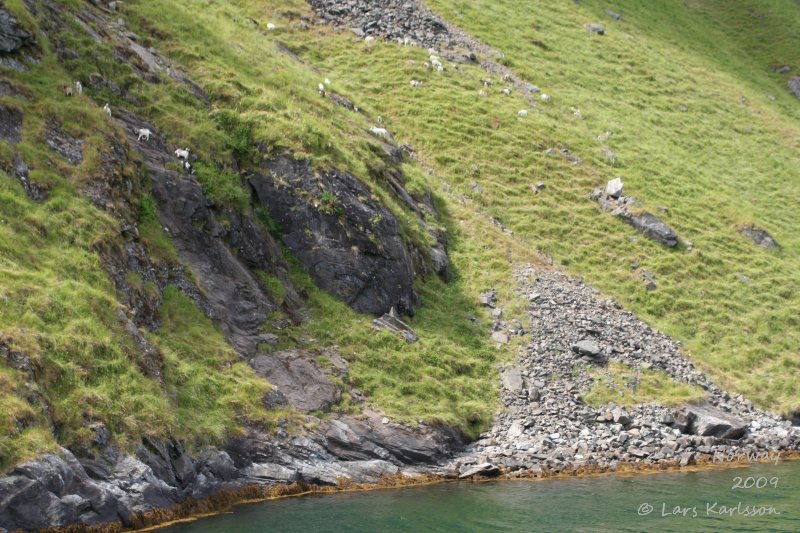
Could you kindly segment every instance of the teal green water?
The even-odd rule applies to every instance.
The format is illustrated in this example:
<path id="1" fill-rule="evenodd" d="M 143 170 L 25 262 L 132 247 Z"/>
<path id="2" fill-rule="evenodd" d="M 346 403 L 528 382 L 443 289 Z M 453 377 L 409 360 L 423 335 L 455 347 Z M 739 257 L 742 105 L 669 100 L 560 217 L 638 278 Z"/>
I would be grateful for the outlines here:
<path id="1" fill-rule="evenodd" d="M 769 465 L 762 464 L 720 470 L 627 476 L 613 475 L 592 478 L 478 483 L 460 482 L 404 489 L 293 498 L 237 507 L 230 513 L 164 529 L 169 533 L 343 532 L 595 531 L 775 531 L 800 532 L 800 461 L 787 461 Z"/>

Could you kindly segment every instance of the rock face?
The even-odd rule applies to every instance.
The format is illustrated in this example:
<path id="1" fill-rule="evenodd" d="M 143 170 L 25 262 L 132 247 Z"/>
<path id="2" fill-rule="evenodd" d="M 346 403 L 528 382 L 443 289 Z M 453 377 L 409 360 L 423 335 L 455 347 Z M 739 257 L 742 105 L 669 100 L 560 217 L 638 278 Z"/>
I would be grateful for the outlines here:
<path id="1" fill-rule="evenodd" d="M 748 424 L 742 420 L 708 404 L 685 406 L 674 413 L 675 427 L 688 434 L 735 440 L 742 438 L 747 432 Z"/>
<path id="2" fill-rule="evenodd" d="M 740 230 L 740 233 L 751 240 L 756 244 L 769 251 L 780 250 L 781 246 L 775 240 L 766 230 L 753 226 L 746 226 Z"/>
<path id="3" fill-rule="evenodd" d="M 324 372 L 318 368 L 314 360 L 314 354 L 300 350 L 291 349 L 277 352 L 267 355 L 259 355 L 252 360 L 251 365 L 257 374 L 267 379 L 287 400 L 290 406 L 302 412 L 327 411 L 340 400 L 341 393 Z"/>
<path id="4" fill-rule="evenodd" d="M 258 199 L 278 225 L 284 242 L 320 287 L 332 293 L 357 311 L 379 315 L 387 312 L 394 306 L 400 314 L 412 314 L 417 297 L 412 287 L 413 269 L 411 257 L 402 239 L 398 222 L 392 213 L 377 200 L 361 182 L 349 174 L 335 170 L 315 174 L 308 163 L 285 156 L 268 163 L 265 175 L 252 175 L 248 181 Z"/>
<path id="5" fill-rule="evenodd" d="M 17 20 L 0 5 L 0 52 L 5 53 L 13 52 L 22 47 L 28 45 L 33 44 L 34 40 L 31 34 L 19 27 Z"/>

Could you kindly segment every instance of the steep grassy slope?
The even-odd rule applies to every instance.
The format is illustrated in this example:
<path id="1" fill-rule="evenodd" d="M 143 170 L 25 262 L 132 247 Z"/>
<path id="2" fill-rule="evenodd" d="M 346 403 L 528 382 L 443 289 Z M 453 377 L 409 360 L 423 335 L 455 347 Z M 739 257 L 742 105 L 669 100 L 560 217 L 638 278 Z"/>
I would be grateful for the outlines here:
<path id="1" fill-rule="evenodd" d="M 428 52 L 384 44 L 369 52 L 347 34 L 317 35 L 288 28 L 277 37 L 335 79 L 366 108 L 383 115 L 401 140 L 413 142 L 422 159 L 460 195 L 503 221 L 527 246 L 538 248 L 609 293 L 665 331 L 687 342 L 688 351 L 722 384 L 752 396 L 759 404 L 787 412 L 798 407 L 798 364 L 800 298 L 795 281 L 800 263 L 797 238 L 800 167 L 797 163 L 799 105 L 786 90 L 785 77 L 771 73 L 771 64 L 798 63 L 796 25 L 800 12 L 793 3 L 656 2 L 607 5 L 598 2 L 524 3 L 500 1 L 454 2 L 434 0 L 429 5 L 506 54 L 503 62 L 551 96 L 549 103 L 540 102 L 527 118 L 517 117 L 516 111 L 530 106 L 519 97 L 503 97 L 497 84 L 484 99 L 477 94 L 485 73 L 474 67 L 451 68 L 440 76 L 422 67 Z M 600 211 L 586 196 L 596 186 L 617 175 L 651 212 L 666 206 L 665 218 L 694 249 L 667 250 L 646 240 Z M 736 229 L 751 222 L 768 229 L 784 247 L 780 253 L 767 253 L 741 236 Z M 579 166 L 545 154 L 545 148 L 565 146 L 584 160 Z M 648 293 L 640 277 L 645 270 L 655 274 L 659 289 Z M 583 24 L 600 20 L 608 31 L 603 37 L 589 34 Z M 541 180 L 548 186 L 544 194 L 532 195 L 530 186 Z M 607 6 L 624 14 L 616 23 L 604 13 Z M 604 146 L 617 153 L 615 166 L 604 158 Z M 426 82 L 420 91 L 408 87 L 412 77 Z M 480 185 L 484 193 L 473 193 L 473 181 Z M 547 52 L 532 41 L 545 42 Z"/>
<path id="2" fill-rule="evenodd" d="M 118 318 L 119 300 L 95 250 L 118 234 L 114 220 L 79 194 L 79 187 L 97 176 L 108 139 L 122 139 L 98 108 L 104 102 L 131 109 L 161 127 L 171 146 L 190 146 L 202 161 L 195 166 L 207 196 L 217 204 L 248 212 L 250 199 L 238 173 L 262 156 L 290 151 L 309 158 L 319 168 L 338 166 L 363 179 L 397 216 L 409 241 L 430 239 L 379 178 L 386 163 L 365 132 L 381 114 L 399 142 L 411 142 L 421 162 L 403 165 L 410 191 L 432 191 L 449 239 L 454 278 L 449 285 L 431 277 L 418 284 L 424 303 L 410 323 L 422 336 L 414 346 L 370 329 L 370 320 L 316 289 L 298 265 L 292 282 L 307 291 L 310 319 L 300 326 L 276 331 L 282 346 L 336 346 L 350 363 L 350 383 L 387 414 L 405 420 L 442 420 L 474 433 L 484 426 L 496 407 L 494 363 L 509 357 L 514 348 L 497 350 L 488 340 L 488 315 L 476 306 L 479 291 L 496 287 L 507 319 L 523 318 L 523 302 L 514 294 L 513 265 L 538 260 L 540 250 L 686 344 L 691 353 L 721 384 L 747 394 L 763 406 L 788 412 L 799 407 L 800 299 L 797 286 L 800 189 L 800 104 L 785 91 L 785 77 L 769 71 L 770 64 L 799 64 L 798 5 L 768 1 L 731 4 L 706 0 L 601 3 L 430 0 L 429 5 L 505 54 L 504 62 L 553 98 L 534 107 L 516 95 L 502 96 L 500 79 L 484 98 L 478 94 L 485 71 L 467 64 L 440 74 L 422 68 L 427 52 L 380 42 L 368 50 L 349 33 L 300 23 L 311 9 L 301 0 L 174 0 L 167 18 L 162 2 L 130 1 L 120 7 L 130 29 L 181 66 L 208 93 L 208 106 L 166 75 L 146 82 L 74 22 L 39 36 L 42 64 L 12 78 L 29 98 L 2 97 L 3 104 L 20 108 L 25 116 L 22 142 L 14 147 L 31 166 L 31 180 L 52 189 L 45 203 L 30 202 L 15 179 L 0 179 L 0 340 L 35 363 L 35 380 L 0 361 L 0 456 L 3 467 L 60 443 L 73 444 L 89 439 L 88 422 L 104 420 L 121 441 L 171 432 L 194 442 L 216 442 L 239 431 L 245 422 L 266 424 L 286 414 L 263 410 L 259 399 L 269 387 L 240 362 L 214 326 L 178 290 L 165 290 L 160 329 L 147 337 L 163 354 L 163 383 L 143 375 L 135 348 Z M 664 217 L 694 249 L 667 250 L 644 239 L 597 208 L 587 197 L 593 188 L 618 174 L 646 208 L 669 207 Z M 143 191 L 133 208 L 151 255 L 168 265 L 178 260 Z M 83 164 L 68 165 L 44 144 L 46 125 L 55 121 L 85 141 Z M 132 96 L 126 100 L 106 86 L 66 101 L 58 87 L 99 72 Z M 767 253 L 740 236 L 736 228 L 751 222 L 768 229 L 784 247 L 779 253 Z M 317 83 L 331 77 L 331 89 L 354 101 L 363 112 L 355 114 L 317 95 Z M 27 28 L 42 28 L 46 16 L 30 17 L 20 0 L 6 2 Z M 79 57 L 58 61 L 50 36 L 55 35 Z M 583 159 L 579 166 L 545 150 L 562 145 Z M 606 26 L 607 36 L 591 36 L 582 25 L 598 20 Z M 648 293 L 640 278 L 644 270 L 654 273 L 659 289 Z M 132 161 L 119 171 L 135 181 L 143 178 Z M 0 144 L 0 167 L 10 168 L 14 156 Z M 284 290 L 278 280 L 264 277 L 278 301 Z M 492 215 L 515 232 L 512 237 L 488 221 Z M 606 6 L 624 14 L 620 23 L 606 17 Z M 605 160 L 604 146 L 617 153 L 616 165 Z M 530 187 L 541 180 L 547 188 L 535 196 Z M 411 78 L 425 81 L 420 90 L 409 87 Z M 62 3 L 69 9 L 83 6 L 76 0 Z"/>

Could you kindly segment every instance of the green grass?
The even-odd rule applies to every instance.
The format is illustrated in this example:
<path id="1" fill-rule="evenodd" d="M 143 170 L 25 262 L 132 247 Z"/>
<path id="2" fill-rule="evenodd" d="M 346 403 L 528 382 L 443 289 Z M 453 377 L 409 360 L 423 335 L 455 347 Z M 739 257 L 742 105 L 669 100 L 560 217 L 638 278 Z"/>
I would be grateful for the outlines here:
<path id="1" fill-rule="evenodd" d="M 677 382 L 672 379 L 663 371 L 643 370 L 636 370 L 622 363 L 610 363 L 607 368 L 597 370 L 592 373 L 594 381 L 592 387 L 582 398 L 589 406 L 598 407 L 612 403 L 621 406 L 631 408 L 639 404 L 656 403 L 674 407 L 687 403 L 702 401 L 706 396 L 703 390 L 699 387 Z"/>
<path id="2" fill-rule="evenodd" d="M 793 280 L 800 267 L 797 232 L 800 191 L 798 104 L 785 88 L 786 77 L 770 72 L 771 63 L 797 63 L 798 34 L 786 30 L 800 19 L 800 11 L 794 3 L 754 2 L 616 2 L 624 21 L 616 23 L 603 14 L 607 6 L 599 2 L 519 4 L 510 0 L 461 1 L 433 0 L 431 5 L 506 54 L 505 63 L 553 97 L 522 119 L 515 112 L 530 106 L 517 96 L 503 97 L 498 83 L 484 99 L 477 94 L 485 72 L 475 67 L 451 68 L 441 75 L 422 68 L 427 51 L 381 43 L 367 50 L 348 33 L 321 29 L 307 32 L 288 26 L 276 37 L 332 79 L 336 88 L 361 105 L 371 116 L 382 115 L 399 142 L 412 142 L 423 162 L 437 173 L 431 184 L 458 218 L 474 217 L 477 210 L 501 219 L 528 250 L 541 250 L 656 326 L 686 343 L 688 353 L 723 386 L 749 395 L 758 405 L 787 413 L 800 406 L 800 383 L 795 377 L 800 365 L 800 295 Z M 587 197 L 593 188 L 618 175 L 648 211 L 667 206 L 666 221 L 695 246 L 669 251 L 645 239 L 600 210 Z M 738 234 L 737 227 L 751 222 L 768 229 L 785 248 L 779 253 L 766 253 Z M 544 150 L 563 145 L 583 159 L 578 167 Z M 600 20 L 609 32 L 603 37 L 588 34 L 583 24 Z M 659 290 L 647 292 L 640 276 L 644 269 L 655 274 Z M 480 230 L 471 235 L 483 246 L 494 246 L 494 234 Z M 601 151 L 606 145 L 618 155 L 612 167 Z M 548 189 L 534 197 L 530 185 L 542 180 Z M 420 91 L 407 86 L 412 77 L 426 83 Z M 532 44 L 533 38 L 547 43 L 549 52 Z M 738 279 L 738 272 L 754 280 L 749 286 Z M 479 183 L 484 193 L 472 192 L 472 182 Z"/>
<path id="3" fill-rule="evenodd" d="M 102 268 L 97 250 L 115 241 L 116 223 L 77 192 L 103 174 L 101 155 L 110 138 L 120 137 L 100 110 L 102 103 L 131 108 L 158 126 L 170 149 L 187 146 L 200 157 L 196 174 L 212 204 L 249 212 L 249 196 L 240 177 L 264 158 L 289 151 L 309 159 L 317 169 L 335 166 L 357 175 L 396 214 L 407 241 L 423 245 L 432 240 L 387 188 L 381 148 L 365 133 L 380 114 L 398 141 L 412 143 L 421 163 L 404 164 L 408 189 L 417 199 L 431 192 L 442 218 L 427 222 L 448 229 L 454 280 L 446 285 L 431 277 L 416 284 L 424 303 L 410 322 L 422 338 L 414 346 L 370 329 L 371 317 L 357 314 L 316 288 L 296 266 L 292 280 L 309 294 L 310 321 L 278 333 L 281 346 L 336 347 L 349 362 L 349 385 L 363 390 L 374 406 L 402 420 L 444 421 L 475 435 L 497 408 L 495 363 L 509 358 L 516 346 L 498 350 L 488 340 L 489 315 L 477 306 L 477 294 L 490 287 L 497 289 L 507 318 L 524 318 L 525 304 L 515 294 L 513 267 L 540 259 L 539 250 L 685 344 L 691 357 L 723 386 L 744 393 L 759 405 L 785 412 L 800 408 L 800 321 L 798 209 L 800 202 L 800 105 L 786 90 L 786 76 L 770 72 L 771 64 L 798 64 L 800 8 L 793 2 L 697 0 L 547 2 L 503 0 L 429 0 L 434 9 L 505 53 L 504 63 L 553 98 L 532 108 L 517 95 L 504 97 L 499 79 L 486 98 L 477 94 L 487 73 L 475 66 L 451 66 L 441 75 L 422 68 L 425 50 L 380 42 L 367 50 L 349 32 L 299 24 L 311 11 L 303 0 L 175 0 L 166 18 L 161 3 L 138 0 L 123 3 L 122 13 L 144 47 L 155 46 L 183 68 L 209 95 L 206 103 L 161 72 L 159 83 L 146 82 L 69 19 L 59 38 L 80 57 L 59 62 L 46 35 L 38 33 L 43 62 L 13 79 L 29 94 L 28 100 L 1 99 L 25 112 L 23 140 L 16 148 L 30 166 L 32 181 L 51 190 L 47 202 L 32 204 L 14 179 L 0 179 L 0 331 L 41 370 L 34 383 L 0 360 L 0 462 L 3 468 L 54 446 L 87 440 L 89 421 L 104 420 L 123 444 L 143 434 L 164 435 L 173 430 L 194 443 L 217 441 L 240 431 L 245 422 L 268 426 L 288 413 L 264 411 L 257 400 L 269 387 L 233 355 L 219 331 L 175 288 L 165 291 L 162 328 L 149 336 L 162 355 L 164 383 L 144 376 L 138 354 L 118 318 L 119 298 Z M 617 175 L 650 212 L 668 206 L 665 219 L 694 249 L 667 250 L 640 237 L 586 199 L 592 188 Z M 179 257 L 157 220 L 153 201 L 144 193 L 130 214 L 155 260 L 168 267 Z M 46 124 L 54 122 L 85 141 L 83 164 L 71 166 L 45 146 Z M 58 88 L 97 71 L 136 99 L 128 102 L 105 87 L 65 100 Z M 681 399 L 693 394 L 649 373 L 632 401 Z M 751 223 L 767 228 L 784 247 L 780 253 L 766 253 L 739 235 L 736 228 Z M 317 95 L 317 83 L 331 77 L 333 90 L 353 100 L 363 112 L 353 113 Z M 29 29 L 38 24 L 18 0 L 5 3 Z M 583 160 L 578 167 L 544 150 L 564 145 Z M 286 295 L 278 278 L 263 272 L 263 283 L 278 301 Z M 611 369 L 616 388 L 592 391 L 600 398 L 612 395 L 626 379 L 624 369 Z M 655 274 L 658 290 L 646 291 L 639 274 L 645 269 Z M 606 26 L 607 36 L 591 36 L 582 26 L 598 20 Z M 27 385 L 39 391 L 46 407 L 23 400 Z M 279 230 L 261 209 L 255 215 L 273 235 Z M 10 168 L 11 149 L 0 145 L 0 167 Z M 515 233 L 508 236 L 488 221 L 497 218 Z M 131 163 L 120 171 L 135 182 L 138 170 Z M 604 159 L 604 146 L 617 153 L 615 166 Z M 624 14 L 617 23 L 604 14 L 606 7 Z M 530 187 L 541 180 L 548 188 L 534 196 Z M 419 90 L 409 88 L 411 78 L 425 82 Z M 279 26 L 273 33 L 262 30 L 270 20 Z"/>

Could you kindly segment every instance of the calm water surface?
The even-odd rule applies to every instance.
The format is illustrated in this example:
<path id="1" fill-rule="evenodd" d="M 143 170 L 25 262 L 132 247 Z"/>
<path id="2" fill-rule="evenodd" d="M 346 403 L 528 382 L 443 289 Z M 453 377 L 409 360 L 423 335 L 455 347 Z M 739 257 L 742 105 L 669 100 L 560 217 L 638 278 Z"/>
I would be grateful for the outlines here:
<path id="1" fill-rule="evenodd" d="M 344 532 L 388 532 L 557 531 L 775 531 L 800 532 L 800 461 L 784 461 L 779 463 L 709 471 L 627 476 L 617 475 L 578 479 L 476 483 L 462 482 L 404 489 L 301 497 L 236 507 L 231 513 L 178 525 L 162 530 L 169 533 Z M 761 516 L 747 516 L 755 510 Z"/>

